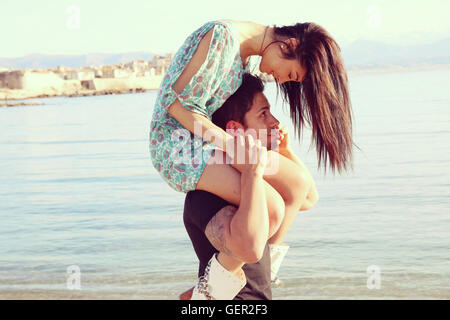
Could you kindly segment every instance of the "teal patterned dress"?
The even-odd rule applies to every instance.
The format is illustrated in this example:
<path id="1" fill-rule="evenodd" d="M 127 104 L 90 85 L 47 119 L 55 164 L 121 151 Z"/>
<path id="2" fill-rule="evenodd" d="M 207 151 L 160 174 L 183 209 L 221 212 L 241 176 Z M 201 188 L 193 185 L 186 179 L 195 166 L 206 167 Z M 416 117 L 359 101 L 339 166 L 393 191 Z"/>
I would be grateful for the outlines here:
<path id="1" fill-rule="evenodd" d="M 177 191 L 186 193 L 195 189 L 198 181 L 204 169 L 216 146 L 209 142 L 203 140 L 186 129 L 166 111 L 177 98 L 185 109 L 201 114 L 211 120 L 212 113 L 222 106 L 226 99 L 236 91 L 241 84 L 244 71 L 240 55 L 240 44 L 237 32 L 232 23 L 228 21 L 213 21 L 205 24 L 190 35 L 175 55 L 162 81 L 154 109 L 150 129 L 150 152 L 153 165 L 162 177 L 171 187 Z M 181 93 L 177 94 L 173 89 L 175 83 L 194 54 L 200 41 L 211 28 L 213 32 L 206 60 Z"/>

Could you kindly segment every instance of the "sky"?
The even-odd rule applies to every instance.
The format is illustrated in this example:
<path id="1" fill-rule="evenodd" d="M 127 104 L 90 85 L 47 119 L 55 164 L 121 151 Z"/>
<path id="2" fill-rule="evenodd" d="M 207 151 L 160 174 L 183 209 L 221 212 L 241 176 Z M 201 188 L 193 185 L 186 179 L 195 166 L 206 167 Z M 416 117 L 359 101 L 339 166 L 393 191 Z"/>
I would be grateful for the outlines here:
<path id="1" fill-rule="evenodd" d="M 270 1 L 264 0 L 227 0 L 223 1 L 209 0 L 129 0 L 125 1 L 81 0 L 0 0 L 0 37 L 2 41 L 0 57 L 18 57 L 34 53 L 52 54 L 120 53 L 138 51 L 144 51 L 161 54 L 176 51 L 187 36 L 205 22 L 220 19 L 229 19 L 251 21 L 267 25 L 288 25 L 300 22 L 315 22 L 326 28 L 342 47 L 360 39 L 403 45 L 427 43 L 450 37 L 450 20 L 448 16 L 450 9 L 450 1 L 446 0 L 409 1 L 359 0 L 350 1 L 312 0 L 307 1 L 299 0 Z"/>

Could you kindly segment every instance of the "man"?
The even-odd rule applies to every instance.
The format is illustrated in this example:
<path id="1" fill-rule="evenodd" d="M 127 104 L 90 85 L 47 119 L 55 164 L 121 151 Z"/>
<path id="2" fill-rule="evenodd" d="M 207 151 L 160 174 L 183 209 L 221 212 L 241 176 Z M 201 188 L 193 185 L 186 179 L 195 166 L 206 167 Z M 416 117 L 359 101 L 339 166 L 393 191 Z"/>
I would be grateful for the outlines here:
<path id="1" fill-rule="evenodd" d="M 200 281 L 191 293 L 192 289 L 181 295 L 180 299 L 189 299 L 192 294 L 192 299 L 260 299 L 267 300 L 272 298 L 271 289 L 271 282 L 275 281 L 277 272 L 288 249 L 286 245 L 269 245 L 264 240 L 264 246 L 257 252 L 250 252 L 239 249 L 246 247 L 246 243 L 232 243 L 232 232 L 228 230 L 230 221 L 237 210 L 259 211 L 258 225 L 267 223 L 267 208 L 261 205 L 266 203 L 263 185 L 264 160 L 259 158 L 256 164 L 246 163 L 241 174 L 241 202 L 239 208 L 210 193 L 199 190 L 189 192 L 186 196 L 184 212 L 184 222 L 188 233 L 200 262 L 199 267 L 199 273 Z M 212 116 L 212 122 L 226 131 L 241 130 L 247 132 L 251 130 L 256 134 L 255 141 L 247 136 L 245 140 L 245 152 L 255 152 L 262 154 L 274 146 L 276 151 L 297 164 L 299 169 L 308 172 L 312 186 L 302 210 L 310 209 L 318 199 L 313 180 L 309 172 L 297 156 L 290 150 L 289 137 L 285 126 L 279 127 L 279 122 L 270 112 L 270 106 L 263 92 L 264 87 L 262 81 L 257 77 L 245 74 L 240 88 Z M 256 262 L 245 264 L 242 268 L 246 282 L 241 281 L 224 266 L 219 263 L 216 255 L 217 251 L 224 252 L 231 257 L 236 257 L 245 262 Z M 242 225 L 243 233 L 246 226 Z M 240 230 L 232 230 L 236 233 Z"/>

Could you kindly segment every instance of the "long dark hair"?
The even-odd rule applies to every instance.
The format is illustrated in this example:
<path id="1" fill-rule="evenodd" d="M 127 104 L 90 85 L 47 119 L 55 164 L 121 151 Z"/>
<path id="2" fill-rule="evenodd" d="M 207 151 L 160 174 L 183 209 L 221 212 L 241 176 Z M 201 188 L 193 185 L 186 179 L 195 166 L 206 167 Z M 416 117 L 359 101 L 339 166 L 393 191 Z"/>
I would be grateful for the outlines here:
<path id="1" fill-rule="evenodd" d="M 328 163 L 334 174 L 336 168 L 340 174 L 349 167 L 353 169 L 352 110 L 348 86 L 348 78 L 338 44 L 328 33 L 325 29 L 314 23 L 298 23 L 292 26 L 275 27 L 274 34 L 277 42 L 292 38 L 296 38 L 299 42 L 299 46 L 284 54 L 287 59 L 297 59 L 306 70 L 306 75 L 301 83 L 292 81 L 281 84 L 277 83 L 284 99 L 290 106 L 290 115 L 293 122 L 296 134 L 301 138 L 302 128 L 306 121 L 312 128 L 312 138 L 315 143 L 318 156 L 318 168 L 323 160 L 325 172 Z"/>

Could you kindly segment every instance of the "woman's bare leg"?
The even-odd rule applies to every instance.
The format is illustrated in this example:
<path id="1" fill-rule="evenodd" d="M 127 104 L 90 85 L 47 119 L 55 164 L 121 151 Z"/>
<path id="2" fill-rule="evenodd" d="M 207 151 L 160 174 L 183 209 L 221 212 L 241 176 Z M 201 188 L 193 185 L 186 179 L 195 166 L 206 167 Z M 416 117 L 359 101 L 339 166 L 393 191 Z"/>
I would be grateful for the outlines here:
<path id="1" fill-rule="evenodd" d="M 225 159 L 225 154 L 220 150 L 213 156 L 217 156 L 215 161 L 212 157 L 206 166 L 196 186 L 196 190 L 203 190 L 214 194 L 238 207 L 240 203 L 241 193 L 241 173 L 230 165 L 226 164 Z M 269 217 L 269 238 L 275 234 L 283 220 L 285 209 L 284 201 L 280 194 L 266 181 L 264 183 L 266 192 L 267 206 Z"/>
<path id="2" fill-rule="evenodd" d="M 270 236 L 269 243 L 274 244 L 281 244 L 283 239 L 290 227 L 300 209 L 306 201 L 306 197 L 311 187 L 312 182 L 307 171 L 306 172 L 293 161 L 274 151 L 268 151 L 268 163 L 263 177 L 281 196 L 283 198 L 285 205 L 284 217 L 280 227 L 274 235 Z M 234 164 L 233 167 L 240 171 L 242 165 Z"/>
<path id="3" fill-rule="evenodd" d="M 284 219 L 274 235 L 269 238 L 269 243 L 274 244 L 282 244 L 283 239 L 293 222 L 306 198 L 307 194 L 311 187 L 311 181 L 306 173 L 301 171 L 297 165 L 292 161 L 274 151 L 268 151 L 268 158 L 278 162 L 276 170 L 268 170 L 272 174 L 265 174 L 264 179 L 280 193 L 285 203 L 285 210 Z"/>

